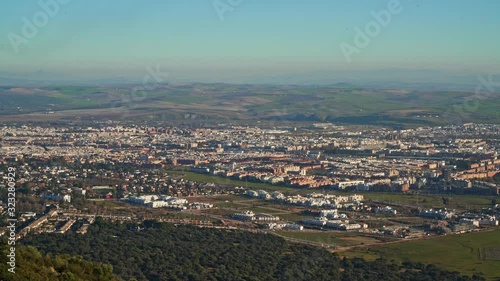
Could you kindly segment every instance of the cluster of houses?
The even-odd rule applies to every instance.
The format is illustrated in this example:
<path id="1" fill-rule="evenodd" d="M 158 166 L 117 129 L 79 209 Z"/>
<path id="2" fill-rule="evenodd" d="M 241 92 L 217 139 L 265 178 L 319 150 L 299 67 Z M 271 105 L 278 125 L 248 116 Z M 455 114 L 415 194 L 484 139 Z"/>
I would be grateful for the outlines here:
<path id="1" fill-rule="evenodd" d="M 367 229 L 369 225 L 365 224 L 351 223 L 348 218 L 346 214 L 339 214 L 337 209 L 328 209 L 326 210 L 321 210 L 319 216 L 315 218 L 302 220 L 302 224 L 308 227 L 317 228 L 328 228 L 338 230 L 348 230 Z"/>
<path id="2" fill-rule="evenodd" d="M 268 223 L 265 225 L 268 229 L 275 230 L 280 230 L 284 229 L 289 230 L 297 230 L 301 231 L 305 228 L 301 225 L 300 225 L 293 223 L 282 223 L 284 224 L 276 223 Z"/>
<path id="3" fill-rule="evenodd" d="M 368 229 L 368 224 L 351 223 L 346 219 L 329 219 L 325 217 L 318 217 L 316 218 L 303 220 L 302 223 L 306 226 L 316 228 L 328 228 L 338 230 L 351 230 Z"/>
<path id="4" fill-rule="evenodd" d="M 378 206 L 374 208 L 374 212 L 376 213 L 383 214 L 396 215 L 398 211 L 389 206 Z"/>
<path id="5" fill-rule="evenodd" d="M 290 196 L 286 196 L 281 193 L 276 191 L 271 193 L 263 190 L 253 191 L 255 190 L 247 190 L 246 195 L 250 197 L 259 198 L 265 200 L 274 200 L 285 204 L 301 206 L 314 207 L 339 208 L 343 208 L 352 205 L 361 204 L 359 203 L 365 199 L 363 195 L 352 194 L 344 196 L 328 194 L 316 193 L 312 193 L 305 196 L 298 195 Z"/>
<path id="6" fill-rule="evenodd" d="M 232 214 L 232 219 L 243 221 L 254 221 L 258 222 L 267 221 L 278 221 L 281 219 L 277 216 L 275 216 L 267 214 L 255 214 L 254 212 L 250 211 L 243 211 L 243 212 Z"/>
<path id="7" fill-rule="evenodd" d="M 494 226 L 499 226 L 499 222 L 496 216 L 492 215 L 484 214 L 470 213 L 466 213 L 458 215 L 451 211 L 444 209 L 430 209 L 428 210 L 423 210 L 419 215 L 420 217 L 433 219 L 440 220 L 449 220 L 452 224 L 466 226 L 470 229 L 470 228 L 474 228 Z"/>
<path id="8" fill-rule="evenodd" d="M 458 218 L 460 222 L 458 223 L 471 225 L 477 227 L 499 226 L 499 222 L 496 216 L 492 215 L 485 214 L 465 213 L 466 214 L 461 214 Z"/>
<path id="9" fill-rule="evenodd" d="M 43 198 L 46 199 L 57 201 L 71 202 L 71 195 L 67 194 L 57 194 L 49 192 L 43 195 Z"/>
<path id="10" fill-rule="evenodd" d="M 423 218 L 436 219 L 443 220 L 452 218 L 455 214 L 453 211 L 451 211 L 444 209 L 427 209 L 429 210 L 424 210 L 419 213 L 419 216 Z"/>
<path id="11" fill-rule="evenodd" d="M 319 217 L 309 219 L 305 219 L 300 222 L 303 225 L 299 225 L 294 223 L 277 223 L 280 219 L 279 217 L 267 214 L 256 214 L 251 211 L 243 211 L 232 215 L 232 219 L 243 221 L 262 222 L 270 222 L 264 225 L 269 229 L 278 229 L 301 230 L 305 227 L 318 228 L 327 228 L 339 230 L 349 230 L 364 229 L 368 228 L 368 224 L 351 223 L 346 214 L 339 214 L 337 209 L 326 209 L 320 211 Z"/>
<path id="12" fill-rule="evenodd" d="M 369 228 L 367 224 L 350 223 L 347 214 L 339 214 L 337 209 L 324 209 L 319 212 L 319 217 L 301 220 L 301 225 L 293 223 L 278 223 L 274 221 L 280 221 L 280 217 L 266 214 L 256 214 L 251 211 L 243 211 L 232 215 L 232 219 L 243 221 L 262 222 L 270 222 L 265 225 L 268 229 L 278 229 L 301 230 L 305 227 L 318 228 L 327 228 L 339 230 L 349 230 L 364 229 Z M 322 197 L 318 194 L 313 194 L 303 198 L 313 199 Z M 259 191 L 253 191 L 259 198 Z M 278 194 L 273 192 L 271 196 Z M 264 197 L 266 193 L 260 193 Z M 324 196 L 330 196 L 329 194 Z"/>
<path id="13" fill-rule="evenodd" d="M 197 203 L 199 202 L 189 203 L 186 199 L 164 195 L 145 195 L 141 196 L 132 196 L 127 199 L 131 203 L 145 206 L 153 208 L 165 208 L 177 210 L 196 209 L 200 209 L 213 208 L 213 204 L 205 203 Z"/>
<path id="14" fill-rule="evenodd" d="M 72 228 L 74 224 L 78 221 L 78 215 L 74 216 L 73 214 L 69 215 L 67 214 L 62 216 L 58 209 L 53 209 L 36 219 L 20 230 L 16 238 L 17 239 L 24 237 L 29 234 L 33 234 L 45 232 L 52 232 L 61 234 L 65 233 Z M 83 226 L 78 228 L 77 233 L 85 234 L 87 231 L 89 225 L 94 222 L 94 216 L 90 216 L 84 219 L 87 222 L 83 224 Z M 36 217 L 36 213 L 29 213 L 21 217 L 32 219 Z M 56 229 L 56 224 L 61 221 L 66 221 L 60 228 Z M 82 213 L 80 216 L 84 216 Z"/>

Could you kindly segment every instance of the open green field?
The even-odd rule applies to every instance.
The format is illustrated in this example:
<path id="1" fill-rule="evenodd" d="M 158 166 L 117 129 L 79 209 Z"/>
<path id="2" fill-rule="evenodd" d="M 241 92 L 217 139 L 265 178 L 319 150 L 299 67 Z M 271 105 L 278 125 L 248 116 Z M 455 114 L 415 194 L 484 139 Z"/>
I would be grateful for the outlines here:
<path id="1" fill-rule="evenodd" d="M 165 119 L 176 120 L 183 119 L 186 114 L 193 114 L 203 119 L 208 117 L 235 120 L 317 121 L 328 121 L 340 123 L 405 126 L 438 125 L 459 121 L 464 122 L 500 122 L 500 99 L 494 95 L 478 102 L 478 111 L 459 110 L 473 93 L 462 91 L 410 90 L 348 88 L 331 85 L 317 86 L 290 86 L 210 84 L 171 84 L 163 83 L 144 91 L 134 92 L 135 85 L 93 86 L 81 86 L 19 87 L 0 87 L 0 120 L 11 120 L 15 116 L 33 120 L 71 118 L 85 116 L 103 120 L 130 118 L 146 120 Z M 47 111 L 56 112 L 49 115 Z"/>
<path id="2" fill-rule="evenodd" d="M 373 201 L 381 202 L 389 204 L 404 205 L 427 208 L 436 207 L 445 207 L 451 209 L 476 209 L 480 208 L 491 207 L 493 198 L 499 200 L 499 197 L 489 196 L 480 196 L 458 195 L 424 195 L 392 193 L 372 193 L 368 192 L 366 193 L 362 193 L 365 197 L 365 199 L 369 199 Z M 442 197 L 450 198 L 447 206 L 443 204 Z"/>
<path id="3" fill-rule="evenodd" d="M 382 245 L 378 246 L 376 245 L 365 248 L 355 249 L 338 253 L 342 256 L 353 257 L 360 257 L 370 259 L 375 259 L 379 257 L 384 257 L 389 260 L 393 259 L 401 262 L 406 261 L 410 261 L 426 263 L 431 263 L 446 269 L 459 272 L 470 275 L 475 274 L 479 274 L 491 280 L 496 277 L 500 277 L 500 229 L 493 231 L 456 235 L 452 235 L 430 238 L 423 240 L 417 240 L 394 244 Z"/>
<path id="4" fill-rule="evenodd" d="M 326 245 L 344 247 L 361 245 L 374 244 L 386 242 L 396 240 L 389 238 L 379 238 L 363 236 L 357 233 L 344 232 L 328 231 L 304 230 L 306 231 L 277 231 L 278 234 L 282 236 Z"/>
<path id="5" fill-rule="evenodd" d="M 118 201 L 104 200 L 100 200 L 102 201 L 93 201 L 97 204 L 95 205 L 99 205 L 110 208 L 127 208 L 127 205 L 122 202 Z"/>
<path id="6" fill-rule="evenodd" d="M 218 202 L 214 204 L 217 207 L 221 208 L 225 208 L 240 209 L 247 208 L 247 205 L 239 204 L 240 203 L 226 202 Z"/>

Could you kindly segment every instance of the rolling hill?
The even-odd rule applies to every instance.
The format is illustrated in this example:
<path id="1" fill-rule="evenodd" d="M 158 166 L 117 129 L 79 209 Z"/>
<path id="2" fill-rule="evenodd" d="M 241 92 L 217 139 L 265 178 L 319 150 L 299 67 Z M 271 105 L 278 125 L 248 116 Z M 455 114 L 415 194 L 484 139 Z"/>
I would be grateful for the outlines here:
<path id="1" fill-rule="evenodd" d="M 105 120 L 148 119 L 159 120 L 182 119 L 212 119 L 321 121 L 344 123 L 393 125 L 429 125 L 474 122 L 496 123 L 500 121 L 500 93 L 490 93 L 478 95 L 468 91 L 422 91 L 403 89 L 378 89 L 358 88 L 342 84 L 327 86 L 204 84 L 181 84 L 158 84 L 147 87 L 139 85 L 22 87 L 0 87 L 0 121 L 79 120 Z"/>

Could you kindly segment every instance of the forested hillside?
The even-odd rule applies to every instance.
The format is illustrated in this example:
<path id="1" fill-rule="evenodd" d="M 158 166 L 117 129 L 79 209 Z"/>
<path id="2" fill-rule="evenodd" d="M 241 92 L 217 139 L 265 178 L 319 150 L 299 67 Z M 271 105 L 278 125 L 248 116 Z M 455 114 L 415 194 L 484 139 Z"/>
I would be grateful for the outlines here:
<path id="1" fill-rule="evenodd" d="M 80 257 L 65 255 L 55 255 L 57 256 L 42 255 L 35 247 L 16 246 L 16 265 L 14 273 L 8 271 L 10 267 L 7 263 L 8 245 L 6 241 L 1 241 L 0 252 L 1 252 L 0 261 L 0 280 L 5 281 L 62 281 L 116 281 L 121 280 L 112 273 L 112 266 L 105 264 L 89 262 Z"/>
<path id="2" fill-rule="evenodd" d="M 134 225 L 111 224 L 98 219 L 86 235 L 74 234 L 45 234 L 29 237 L 21 242 L 38 247 L 44 253 L 64 253 L 81 256 L 85 259 L 112 264 L 114 273 L 126 280 L 136 279 L 141 280 L 257 280 L 359 280 L 483 280 L 479 277 L 464 277 L 459 274 L 442 270 L 432 265 L 406 263 L 402 265 L 391 263 L 385 260 L 370 262 L 359 259 L 341 259 L 325 250 L 303 245 L 288 244 L 284 239 L 268 234 L 255 234 L 247 232 L 197 228 L 190 226 L 174 226 L 170 224 L 147 222 L 139 229 Z"/>

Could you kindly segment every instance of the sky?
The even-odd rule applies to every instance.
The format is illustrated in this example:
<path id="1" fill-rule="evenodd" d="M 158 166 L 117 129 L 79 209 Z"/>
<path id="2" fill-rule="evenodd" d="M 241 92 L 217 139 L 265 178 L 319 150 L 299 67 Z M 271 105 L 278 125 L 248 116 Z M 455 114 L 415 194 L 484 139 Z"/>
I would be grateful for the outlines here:
<path id="1" fill-rule="evenodd" d="M 2 0 L 0 4 L 0 74 L 56 73 L 63 77 L 83 78 L 140 77 L 146 73 L 146 68 L 159 66 L 173 79 L 191 81 L 243 81 L 248 78 L 279 77 L 290 75 L 312 76 L 327 72 L 377 71 L 386 69 L 429 70 L 458 75 L 500 72 L 500 0 L 348 0 L 133 0 L 36 0 Z M 369 41 L 355 42 L 360 30 Z M 389 15 L 391 20 L 386 17 L 377 22 L 374 14 Z"/>

